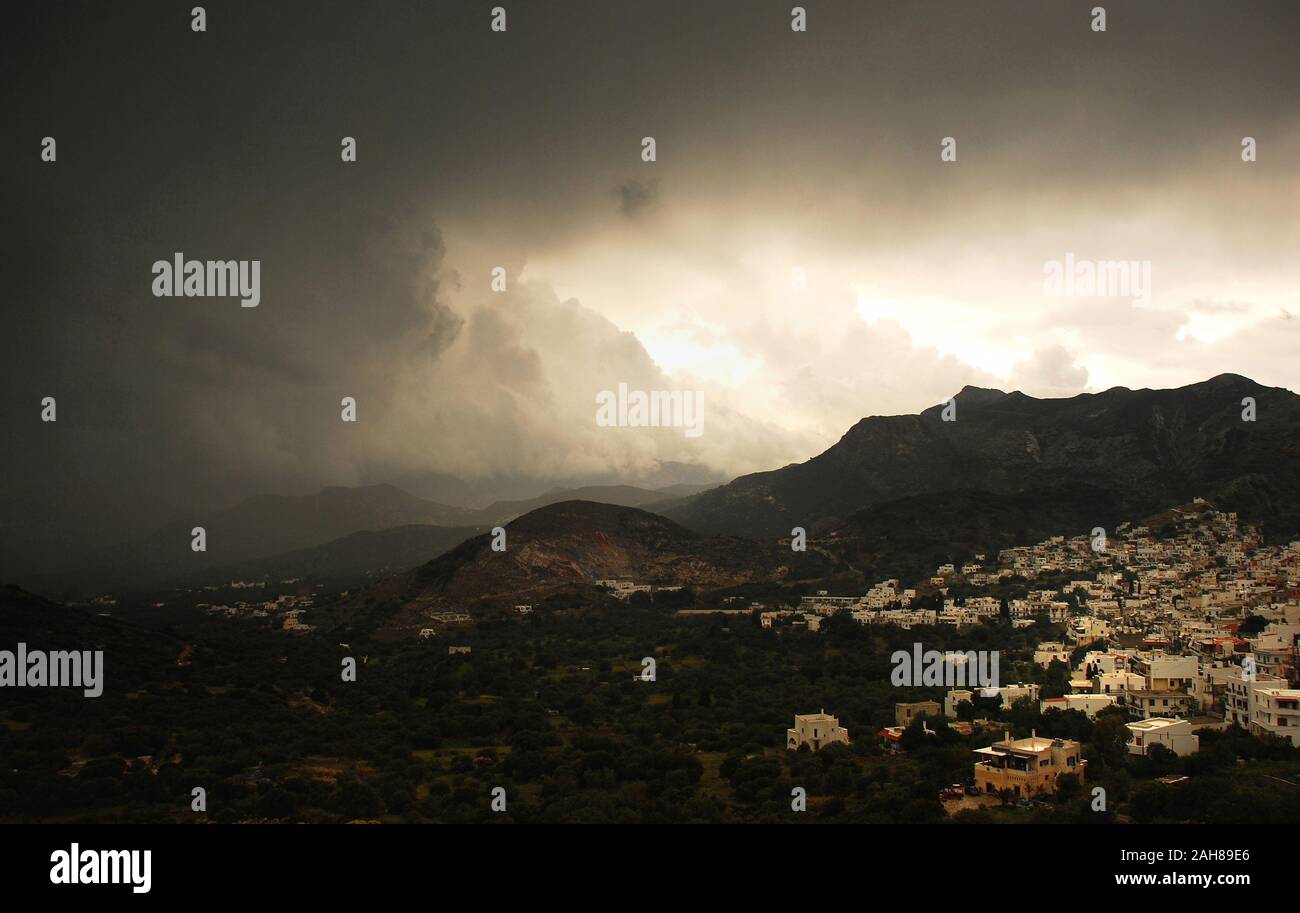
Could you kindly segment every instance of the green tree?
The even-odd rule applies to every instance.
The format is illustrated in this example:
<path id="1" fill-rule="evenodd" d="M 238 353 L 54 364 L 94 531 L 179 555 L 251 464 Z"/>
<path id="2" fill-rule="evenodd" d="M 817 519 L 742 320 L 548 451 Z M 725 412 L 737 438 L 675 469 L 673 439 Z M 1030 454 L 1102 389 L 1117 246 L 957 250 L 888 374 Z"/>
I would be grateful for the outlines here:
<path id="1" fill-rule="evenodd" d="M 1092 742 L 1103 762 L 1108 766 L 1121 766 L 1126 755 L 1129 738 L 1129 732 L 1121 714 L 1104 712 L 1098 714 L 1093 726 Z"/>

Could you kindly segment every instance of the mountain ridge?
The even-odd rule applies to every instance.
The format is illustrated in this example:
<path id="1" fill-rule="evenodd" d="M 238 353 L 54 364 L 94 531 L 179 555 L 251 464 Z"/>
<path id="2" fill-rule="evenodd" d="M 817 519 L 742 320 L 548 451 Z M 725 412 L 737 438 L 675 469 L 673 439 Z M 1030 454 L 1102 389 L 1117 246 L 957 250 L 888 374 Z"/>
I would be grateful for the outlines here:
<path id="1" fill-rule="evenodd" d="M 1220 496 L 1229 509 L 1241 509 L 1250 519 L 1280 521 L 1285 528 L 1300 528 L 1300 513 L 1276 502 L 1300 499 L 1300 478 L 1291 464 L 1300 447 L 1300 397 L 1280 388 L 1267 388 L 1239 375 L 1225 374 L 1186 387 L 1157 390 L 1118 388 L 1061 399 L 1039 399 L 1020 393 L 966 387 L 955 396 L 956 421 L 943 421 L 944 403 L 911 415 L 869 416 L 858 421 L 831 447 L 806 462 L 743 476 L 726 485 L 662 507 L 663 514 L 701 532 L 769 537 L 787 535 L 795 525 L 818 531 L 829 529 L 855 512 L 898 498 L 961 489 L 984 490 L 1004 495 L 1081 483 L 1115 492 L 1117 507 L 1134 516 L 1199 495 Z M 1243 397 L 1256 399 L 1257 421 L 1241 421 Z"/>
<path id="2" fill-rule="evenodd" d="M 155 586 L 166 583 L 192 582 L 222 576 L 299 576 L 313 567 L 337 577 L 416 565 L 483 529 L 502 524 L 541 506 L 583 495 L 589 500 L 643 507 L 711 486 L 675 485 L 659 491 L 632 486 L 587 486 L 576 489 L 554 488 L 539 497 L 520 501 L 499 501 L 481 509 L 456 507 L 422 498 L 388 483 L 363 486 L 328 486 L 308 495 L 253 494 L 226 509 L 198 512 L 191 521 L 172 520 L 143 537 L 93 549 L 68 561 L 73 570 L 44 569 L 34 573 L 10 573 L 8 577 L 27 586 L 46 591 Z M 206 529 L 208 551 L 195 554 L 191 549 L 191 529 L 197 525 Z M 380 542 L 393 547 L 393 555 L 384 556 Z"/>

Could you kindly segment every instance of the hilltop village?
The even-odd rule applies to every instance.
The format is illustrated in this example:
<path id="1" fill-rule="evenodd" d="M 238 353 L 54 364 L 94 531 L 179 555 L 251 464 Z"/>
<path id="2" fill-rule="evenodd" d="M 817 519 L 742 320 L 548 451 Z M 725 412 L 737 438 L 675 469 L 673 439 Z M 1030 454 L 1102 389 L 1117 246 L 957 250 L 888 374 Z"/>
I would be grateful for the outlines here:
<path id="1" fill-rule="evenodd" d="M 893 624 L 903 628 L 936 625 L 971 626 L 1006 618 L 1014 628 L 1046 620 L 1064 631 L 1063 639 L 1038 643 L 1032 659 L 1043 671 L 1058 665 L 1069 671 L 1066 693 L 1044 698 L 1038 684 L 1021 682 L 948 690 L 944 699 L 896 703 L 896 725 L 877 732 L 888 750 L 899 751 L 905 730 L 919 719 L 922 733 L 934 734 L 928 723 L 941 719 L 962 734 L 997 726 L 977 713 L 1026 701 L 1042 713 L 1077 710 L 1092 721 L 1108 710 L 1125 720 L 1128 754 L 1143 757 L 1165 751 L 1182 758 L 1199 751 L 1201 731 L 1223 731 L 1234 725 L 1256 737 L 1277 737 L 1300 749 L 1300 689 L 1296 689 L 1297 639 L 1300 634 L 1300 543 L 1265 545 L 1256 529 L 1242 528 L 1236 515 L 1196 505 L 1194 510 L 1173 510 L 1169 535 L 1157 537 L 1146 527 L 1121 526 L 1114 536 L 1055 537 L 1032 546 L 1004 549 L 992 563 L 981 556 L 961 567 L 942 565 L 928 581 L 942 608 L 917 608 L 918 591 L 887 579 L 857 598 L 819 594 L 803 598 L 799 606 L 761 612 L 763 626 L 791 625 L 818 632 L 826 618 L 841 613 L 864 625 Z M 970 786 L 953 785 L 954 795 L 1004 794 L 1024 800 L 1056 791 L 1056 777 L 1069 772 L 1083 782 L 1087 764 L 1078 741 L 1036 735 L 1015 739 L 1008 730 L 1001 739 L 976 750 Z M 817 749 L 850 739 L 848 731 L 824 711 L 796 716 L 794 728 L 787 731 L 787 747 Z M 1025 598 L 1001 599 L 984 591 L 1013 576 L 1030 581 L 1065 574 L 1065 584 L 1030 591 Z"/>

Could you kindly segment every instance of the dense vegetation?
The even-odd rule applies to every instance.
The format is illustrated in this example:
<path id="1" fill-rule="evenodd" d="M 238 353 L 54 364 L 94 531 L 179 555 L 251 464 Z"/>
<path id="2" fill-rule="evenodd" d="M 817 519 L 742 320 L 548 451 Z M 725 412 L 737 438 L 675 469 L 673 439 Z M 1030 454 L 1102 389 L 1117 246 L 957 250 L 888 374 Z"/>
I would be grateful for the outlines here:
<path id="1" fill-rule="evenodd" d="M 8 690 L 0 710 L 0 821 L 407 821 L 411 822 L 942 821 L 983 820 L 1300 821 L 1300 752 L 1240 733 L 1202 733 L 1202 753 L 1189 759 L 1129 760 L 1123 751 L 1123 721 L 1103 714 L 1094 725 L 1077 712 L 1040 716 L 1034 706 L 962 708 L 999 720 L 992 731 L 963 738 L 938 720 L 906 731 L 900 755 L 885 752 L 876 730 L 893 723 L 895 701 L 941 698 L 942 688 L 897 689 L 889 683 L 890 653 L 920 640 L 928 649 L 1001 649 L 1002 680 L 1039 680 L 1046 694 L 1063 691 L 1068 674 L 1062 663 L 1043 671 L 1028 661 L 1033 643 L 1055 632 L 1044 624 L 1016 631 L 1001 624 L 969 630 L 869 628 L 835 617 L 819 632 L 763 630 L 753 615 L 679 617 L 663 606 L 633 605 L 538 613 L 424 641 L 370 642 L 354 627 L 294 636 L 270 629 L 270 621 L 211 618 L 189 609 L 118 609 L 112 617 L 36 604 L 10 593 L 0 610 L 0 647 L 105 649 L 105 691 L 95 700 L 68 689 Z M 1089 783 L 1067 789 L 1062 801 L 1024 807 L 1000 804 L 947 815 L 937 796 L 941 787 L 971 780 L 972 749 L 999 737 L 1003 729 L 1084 740 Z M 838 716 L 854 742 L 813 754 L 783 749 L 793 715 L 823 709 Z M 800 785 L 808 792 L 808 812 L 791 811 L 791 790 Z M 1091 786 L 1107 788 L 1107 812 L 1091 811 Z M 357 682 L 341 681 L 341 658 L 357 658 Z M 207 812 L 191 811 L 192 788 L 207 790 Z M 655 657 L 657 681 L 638 681 L 645 657 Z M 491 790 L 505 788 L 507 810 L 491 811 Z M 472 645 L 471 655 L 447 655 L 451 643 Z M 1190 778 L 1172 786 L 1156 779 L 1176 772 Z"/>

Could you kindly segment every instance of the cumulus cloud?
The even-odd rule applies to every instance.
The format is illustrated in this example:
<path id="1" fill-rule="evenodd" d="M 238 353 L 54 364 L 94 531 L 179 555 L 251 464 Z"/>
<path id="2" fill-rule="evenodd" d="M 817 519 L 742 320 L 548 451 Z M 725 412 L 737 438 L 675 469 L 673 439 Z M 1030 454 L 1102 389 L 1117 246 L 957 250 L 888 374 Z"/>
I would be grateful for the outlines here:
<path id="1" fill-rule="evenodd" d="M 1030 357 L 1017 363 L 1013 369 L 1011 379 L 1014 387 L 1031 395 L 1042 396 L 1070 396 L 1086 391 L 1088 382 L 1088 372 L 1086 367 L 1076 364 L 1077 355 L 1058 344 L 1036 350 Z"/>

